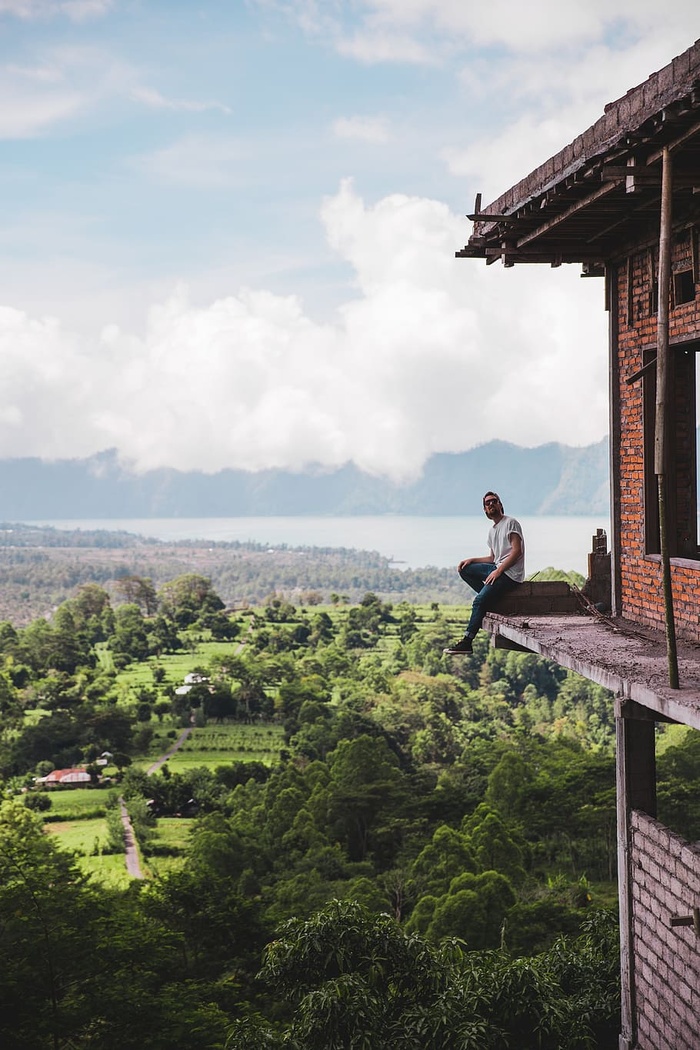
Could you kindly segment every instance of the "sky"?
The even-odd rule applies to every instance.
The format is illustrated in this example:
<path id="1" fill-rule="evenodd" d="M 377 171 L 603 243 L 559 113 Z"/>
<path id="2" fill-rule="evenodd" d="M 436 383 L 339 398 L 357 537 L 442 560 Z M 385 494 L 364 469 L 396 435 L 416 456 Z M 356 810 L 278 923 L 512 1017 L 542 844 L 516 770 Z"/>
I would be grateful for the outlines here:
<path id="1" fill-rule="evenodd" d="M 478 192 L 486 204 L 597 121 L 604 107 L 689 47 L 700 34 L 698 0 L 679 0 L 671 7 L 646 0 L 491 0 L 486 4 L 463 0 L 0 0 L 0 457 L 83 458 L 113 447 L 127 470 L 330 469 L 349 463 L 395 482 L 413 480 L 434 453 L 460 452 L 496 438 L 531 447 L 553 441 L 580 447 L 607 434 L 607 325 L 601 279 L 581 279 L 580 266 L 504 268 L 454 256 L 472 233 L 468 219 Z"/>

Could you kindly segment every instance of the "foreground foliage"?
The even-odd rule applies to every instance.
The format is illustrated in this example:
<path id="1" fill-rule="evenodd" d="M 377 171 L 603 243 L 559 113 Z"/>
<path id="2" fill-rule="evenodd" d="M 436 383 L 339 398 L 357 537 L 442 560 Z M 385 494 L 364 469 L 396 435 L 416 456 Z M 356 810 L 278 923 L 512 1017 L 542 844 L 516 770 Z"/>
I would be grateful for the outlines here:
<path id="1" fill-rule="evenodd" d="M 614 721 L 611 698 L 604 690 L 529 654 L 490 651 L 481 636 L 472 655 L 455 661 L 441 654 L 464 616 L 436 605 L 392 604 L 370 592 L 358 603 L 299 608 L 277 593 L 261 608 L 228 615 L 208 579 L 186 572 L 159 592 L 148 579 L 125 576 L 120 607 L 95 583 L 81 588 L 51 619 L 22 628 L 0 623 L 0 762 L 5 800 L 0 809 L 0 1045 L 23 1050 L 108 1048 L 323 1048 L 574 1048 L 615 1046 L 618 1024 L 617 941 L 611 903 L 615 887 Z M 44 820 L 69 813 L 106 819 L 110 848 L 121 848 L 117 796 L 125 798 L 143 856 L 163 876 L 117 891 L 83 876 L 79 862 L 44 832 Z M 659 757 L 660 803 L 690 837 L 697 826 L 700 752 L 693 737 L 674 739 Z M 107 769 L 116 789 L 87 791 L 72 811 L 35 785 L 35 777 L 77 762 L 96 782 Z M 198 764 L 147 769 L 185 729 Z M 191 821 L 191 834 L 158 839 L 158 819 Z M 255 750 L 229 755 L 244 726 Z M 185 672 L 194 675 L 185 693 L 180 688 Z"/>
<path id="2" fill-rule="evenodd" d="M 614 1044 L 617 1030 L 617 996 L 604 994 L 616 973 L 617 937 L 616 923 L 602 912 L 590 917 L 580 938 L 559 939 L 548 952 L 532 959 L 513 959 L 506 950 L 469 954 L 459 942 L 451 938 L 434 947 L 417 935 L 408 935 L 388 916 L 372 917 L 357 904 L 334 902 L 309 921 L 290 920 L 266 949 L 261 978 L 293 1008 L 291 1024 L 281 1036 L 272 1029 L 241 1022 L 233 1027 L 230 1045 L 295 1047 L 304 1050 L 353 1048 L 411 1050 L 495 1050 L 511 1046 L 562 1050 Z M 237 1043 L 237 1034 L 246 1035 L 244 1044 Z"/>

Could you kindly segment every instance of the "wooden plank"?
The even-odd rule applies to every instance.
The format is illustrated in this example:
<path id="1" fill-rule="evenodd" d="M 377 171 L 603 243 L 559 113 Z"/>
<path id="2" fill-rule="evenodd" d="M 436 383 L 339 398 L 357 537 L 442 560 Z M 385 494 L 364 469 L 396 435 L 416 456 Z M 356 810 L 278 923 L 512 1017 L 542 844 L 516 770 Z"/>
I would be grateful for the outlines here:
<path id="1" fill-rule="evenodd" d="M 673 175 L 670 150 L 666 147 L 663 152 L 663 183 L 661 199 L 658 288 L 656 377 L 656 404 L 654 450 L 654 471 L 657 477 L 659 514 L 660 546 L 667 646 L 669 681 L 671 688 L 679 688 L 679 677 L 674 610 L 670 564 L 669 527 L 667 512 L 667 486 L 668 452 L 667 409 L 670 415 L 670 378 L 668 364 L 669 336 L 669 291 L 670 287 Z"/>
<path id="2" fill-rule="evenodd" d="M 466 216 L 471 222 L 484 222 L 503 223 L 509 225 L 527 224 L 532 221 L 529 217 L 498 214 L 495 215 L 491 214 L 475 212 Z"/>
<path id="3" fill-rule="evenodd" d="M 645 184 L 661 185 L 661 172 L 647 166 L 630 166 L 614 165 L 610 165 L 604 165 L 601 171 L 601 177 L 603 180 L 616 179 L 626 179 L 630 177 L 638 179 Z"/>
<path id="4" fill-rule="evenodd" d="M 627 378 L 625 381 L 627 385 L 633 385 L 646 375 L 648 373 L 656 369 L 656 356 L 650 360 L 640 369 Z"/>

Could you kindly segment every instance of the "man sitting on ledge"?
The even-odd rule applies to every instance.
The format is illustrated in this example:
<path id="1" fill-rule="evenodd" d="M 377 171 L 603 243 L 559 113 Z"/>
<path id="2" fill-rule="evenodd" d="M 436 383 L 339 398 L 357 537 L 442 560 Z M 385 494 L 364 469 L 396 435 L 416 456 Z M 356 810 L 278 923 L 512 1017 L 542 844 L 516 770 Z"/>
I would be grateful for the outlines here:
<path id="1" fill-rule="evenodd" d="M 471 653 L 473 640 L 481 627 L 485 614 L 496 606 L 500 598 L 523 582 L 525 575 L 525 547 L 521 525 L 515 518 L 505 515 L 503 506 L 497 494 L 490 491 L 483 496 L 483 506 L 485 514 L 493 523 L 488 535 L 489 554 L 484 557 L 463 559 L 458 566 L 459 575 L 477 594 L 473 601 L 470 619 L 464 637 L 453 646 L 444 650 L 445 654 L 455 655 Z"/>

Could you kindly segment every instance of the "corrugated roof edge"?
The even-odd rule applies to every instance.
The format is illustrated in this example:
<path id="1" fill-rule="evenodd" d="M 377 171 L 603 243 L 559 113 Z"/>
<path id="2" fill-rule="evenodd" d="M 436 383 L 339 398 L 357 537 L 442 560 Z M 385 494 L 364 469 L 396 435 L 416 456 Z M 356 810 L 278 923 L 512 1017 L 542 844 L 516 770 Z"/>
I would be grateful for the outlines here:
<path id="1" fill-rule="evenodd" d="M 689 93 L 700 76 L 700 38 L 682 54 L 617 100 L 606 105 L 603 116 L 568 145 L 505 192 L 496 200 L 482 209 L 487 214 L 510 214 L 613 147 L 626 135 L 634 131 L 672 102 Z M 478 234 L 495 224 L 489 222 L 475 224 L 474 235 Z"/>

